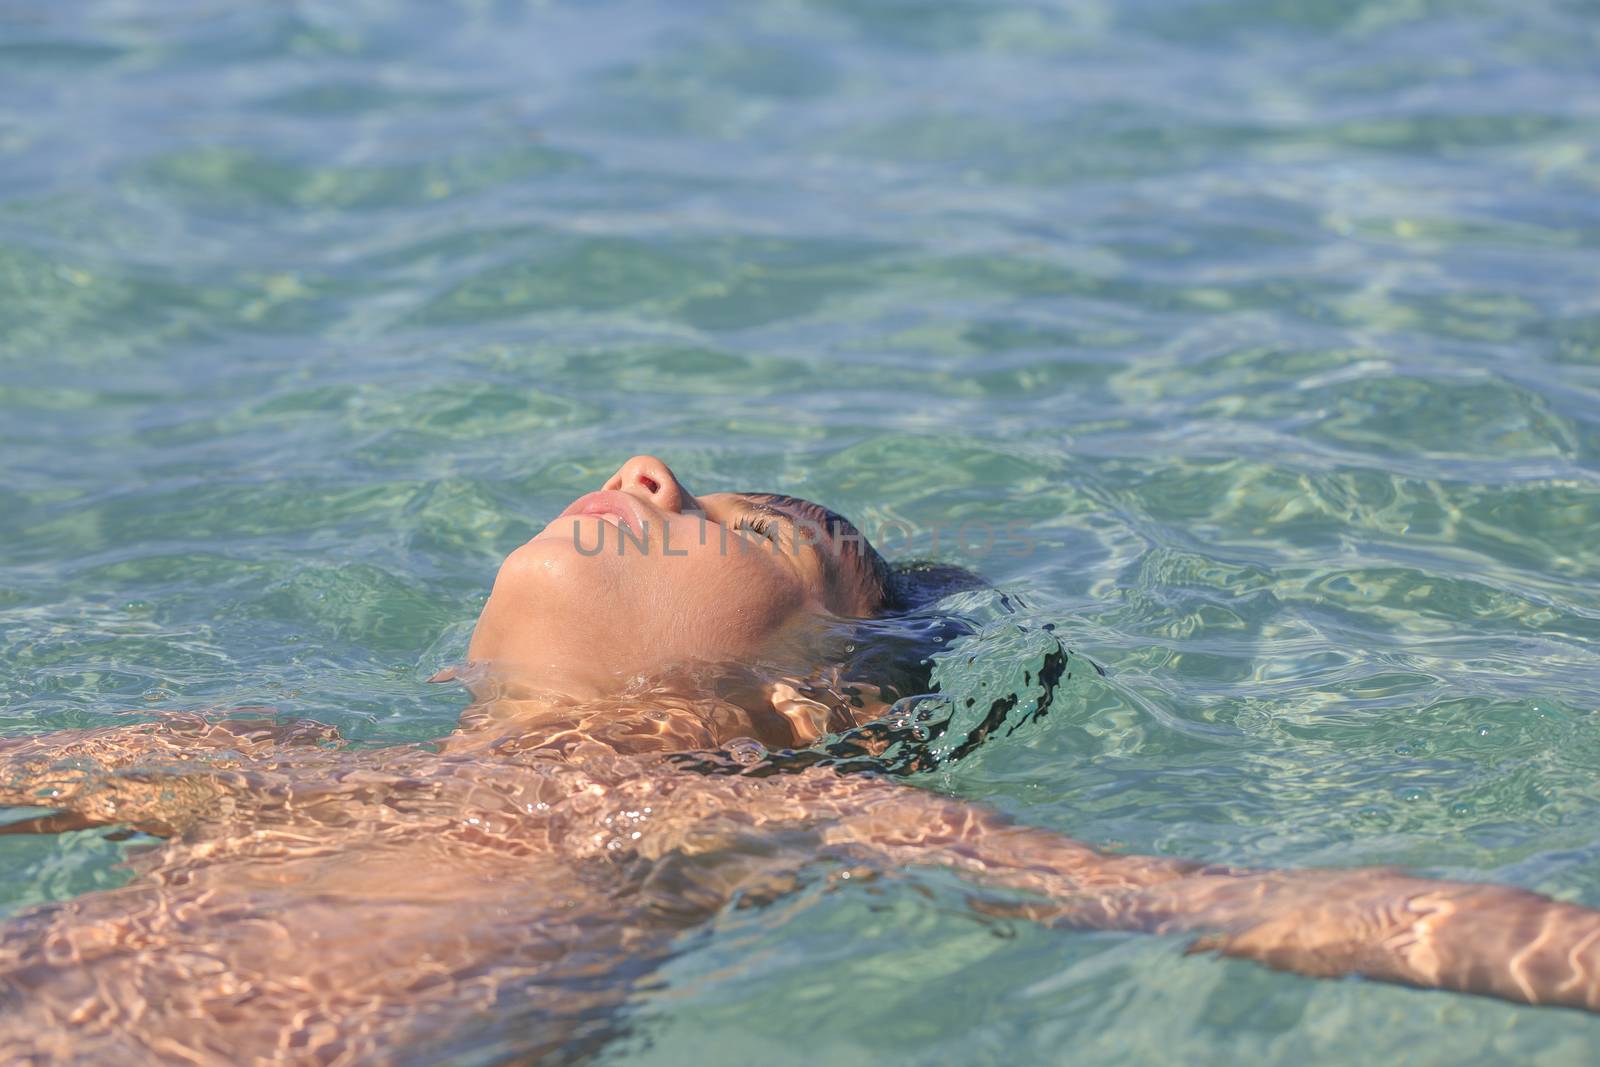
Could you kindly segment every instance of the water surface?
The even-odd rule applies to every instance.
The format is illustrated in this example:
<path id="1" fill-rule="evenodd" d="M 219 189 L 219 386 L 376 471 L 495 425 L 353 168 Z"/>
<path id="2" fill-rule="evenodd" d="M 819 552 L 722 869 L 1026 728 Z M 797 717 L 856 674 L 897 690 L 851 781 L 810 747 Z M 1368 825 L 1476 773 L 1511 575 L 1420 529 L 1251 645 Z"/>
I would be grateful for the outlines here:
<path id="1" fill-rule="evenodd" d="M 420 679 L 458 651 L 500 556 L 635 451 L 664 455 L 691 486 L 775 489 L 820 499 L 866 524 L 909 523 L 923 552 L 935 523 L 1025 521 L 1031 553 L 941 546 L 1022 596 L 1111 674 L 1076 681 L 1047 722 L 926 781 L 1092 842 L 1248 864 L 1400 864 L 1451 877 L 1503 881 L 1600 907 L 1600 106 L 1600 17 L 1588 3 L 968 2 L 253 4 L 133 1 L 0 9 L 0 716 L 7 732 L 104 723 L 122 709 L 270 704 L 374 743 L 438 736 L 461 702 Z M 659 1064 L 1098 1063 L 1592 1063 L 1598 1024 L 1585 1016 L 1355 982 L 1316 982 L 1181 953 L 1176 941 L 979 924 L 949 893 L 866 886 L 726 915 L 632 997 L 631 1034 L 599 1059 Z M 122 882 L 122 842 L 88 833 L 0 843 L 0 901 L 7 910 Z"/>

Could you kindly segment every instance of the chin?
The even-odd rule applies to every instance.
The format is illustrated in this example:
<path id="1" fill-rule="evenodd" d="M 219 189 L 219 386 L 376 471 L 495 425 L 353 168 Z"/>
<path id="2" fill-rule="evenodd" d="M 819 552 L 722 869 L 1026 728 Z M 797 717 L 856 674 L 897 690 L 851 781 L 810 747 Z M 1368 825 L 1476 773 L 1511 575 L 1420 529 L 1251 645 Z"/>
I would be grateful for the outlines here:
<path id="1" fill-rule="evenodd" d="M 580 551 L 569 530 L 551 535 L 543 533 L 514 550 L 503 563 L 496 581 L 497 588 L 506 581 L 535 584 L 541 589 L 572 584 L 581 586 L 594 581 L 593 576 L 606 571 L 608 562 L 616 559 L 613 552 L 600 553 Z M 585 530 L 582 534 L 584 546 L 592 548 L 591 531 Z"/>

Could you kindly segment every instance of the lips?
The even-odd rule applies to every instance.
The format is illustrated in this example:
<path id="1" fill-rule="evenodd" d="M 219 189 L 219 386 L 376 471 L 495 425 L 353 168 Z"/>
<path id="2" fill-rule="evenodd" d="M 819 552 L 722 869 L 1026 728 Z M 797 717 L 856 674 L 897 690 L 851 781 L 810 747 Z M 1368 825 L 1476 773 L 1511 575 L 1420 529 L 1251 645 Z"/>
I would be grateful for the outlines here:
<path id="1" fill-rule="evenodd" d="M 593 516 L 617 525 L 627 525 L 634 535 L 642 539 L 646 536 L 649 521 L 642 505 L 629 494 L 615 490 L 603 490 L 584 495 L 576 500 L 564 510 L 558 518 Z"/>

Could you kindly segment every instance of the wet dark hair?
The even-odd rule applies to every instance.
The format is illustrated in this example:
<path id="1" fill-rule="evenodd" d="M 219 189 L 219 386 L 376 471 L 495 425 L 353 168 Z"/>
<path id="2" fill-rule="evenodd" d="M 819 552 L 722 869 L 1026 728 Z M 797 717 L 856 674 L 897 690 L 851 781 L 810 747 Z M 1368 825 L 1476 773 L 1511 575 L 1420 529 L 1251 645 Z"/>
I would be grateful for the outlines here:
<path id="1" fill-rule="evenodd" d="M 845 677 L 878 686 L 889 700 L 931 692 L 934 656 L 976 629 L 972 622 L 956 614 L 938 610 L 941 602 L 957 593 L 994 588 L 984 578 L 962 567 L 919 559 L 894 565 L 883 564 L 883 596 L 879 613 L 870 619 L 852 620 L 840 627 L 845 641 L 838 659 Z"/>
<path id="2" fill-rule="evenodd" d="M 889 701 L 930 690 L 934 655 L 973 628 L 965 620 L 933 610 L 943 599 L 960 592 L 993 588 L 983 577 L 962 567 L 924 559 L 890 564 L 847 517 L 813 501 L 780 493 L 750 492 L 741 494 L 759 510 L 824 531 L 832 540 L 831 550 L 821 555 L 832 576 L 851 579 L 866 592 L 872 611 L 868 618 L 841 620 L 821 651 L 822 658 L 841 667 L 844 678 L 876 686 Z"/>
<path id="3" fill-rule="evenodd" d="M 673 761 L 696 773 L 760 775 L 797 772 L 821 765 L 843 772 L 910 774 L 960 760 L 997 732 L 1009 733 L 1046 715 L 1067 668 L 1068 652 L 1048 624 L 1037 628 L 1044 636 L 1038 661 L 1022 666 L 1023 690 L 992 699 L 965 698 L 960 708 L 937 692 L 934 676 L 940 657 L 964 638 L 979 634 L 980 624 L 949 605 L 949 598 L 968 592 L 989 592 L 1001 612 L 1014 613 L 1017 605 L 978 574 L 955 565 L 922 559 L 890 564 L 843 515 L 810 501 L 781 494 L 745 493 L 758 510 L 810 524 L 832 536 L 834 550 L 823 555 L 835 577 L 851 576 L 867 593 L 873 612 L 866 618 L 834 618 L 813 652 L 838 672 L 818 671 L 808 677 L 786 677 L 800 695 L 831 709 L 836 731 L 807 748 L 760 752 L 749 747 L 670 755 Z M 770 677 L 759 668 L 739 668 L 717 679 L 718 694 L 759 717 L 776 714 L 766 696 Z M 888 715 L 866 723 L 856 722 L 868 696 L 860 687 L 871 687 L 890 708 Z"/>
<path id="4" fill-rule="evenodd" d="M 828 657 L 848 683 L 873 685 L 892 709 L 885 717 L 839 730 L 806 748 L 756 752 L 748 748 L 677 754 L 668 757 L 688 770 L 705 774 L 764 776 L 828 767 L 842 773 L 916 774 L 961 760 L 995 734 L 1008 734 L 1047 715 L 1068 668 L 1069 654 L 1049 623 L 1037 628 L 1044 638 L 1037 660 L 1022 669 L 1024 690 L 982 701 L 967 696 L 957 708 L 954 699 L 939 694 L 933 678 L 938 656 L 952 653 L 954 644 L 979 632 L 979 624 L 947 606 L 947 598 L 969 591 L 992 591 L 1003 610 L 1015 610 L 1009 599 L 980 576 L 961 567 L 926 560 L 883 566 L 884 593 L 879 614 L 866 619 L 839 620 L 829 637 L 834 647 Z M 841 693 L 820 683 L 795 687 L 803 695 L 825 704 L 852 703 L 857 710 L 864 706 L 858 690 L 847 684 Z"/>
<path id="5" fill-rule="evenodd" d="M 890 704 L 899 699 L 932 691 L 935 656 L 962 637 L 975 632 L 976 626 L 961 615 L 939 609 L 942 600 L 958 592 L 992 588 L 978 575 L 961 567 L 924 561 L 915 561 L 896 565 L 883 564 L 884 594 L 875 615 L 862 618 L 833 618 L 806 644 L 805 655 L 812 663 L 826 665 L 808 676 L 797 664 L 723 665 L 714 684 L 719 695 L 758 716 L 771 713 L 767 685 L 777 673 L 803 696 L 835 709 L 846 722 L 855 719 L 842 705 L 865 706 L 858 685 L 877 688 L 877 697 Z M 835 671 L 848 684 L 842 693 L 831 683 Z"/>

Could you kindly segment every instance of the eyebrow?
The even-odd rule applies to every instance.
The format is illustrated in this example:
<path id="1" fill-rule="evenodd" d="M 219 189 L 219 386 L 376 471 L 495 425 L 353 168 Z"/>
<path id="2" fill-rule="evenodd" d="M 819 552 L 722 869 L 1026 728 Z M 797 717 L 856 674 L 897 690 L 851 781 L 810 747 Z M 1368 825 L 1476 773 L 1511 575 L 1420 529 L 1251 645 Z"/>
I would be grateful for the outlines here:
<path id="1" fill-rule="evenodd" d="M 770 517 L 797 518 L 791 512 L 772 504 L 768 503 L 746 500 L 747 511 Z"/>
<path id="2" fill-rule="evenodd" d="M 803 499 L 782 494 L 766 493 L 743 494 L 750 508 L 766 516 L 786 518 L 797 524 L 804 523 L 815 527 L 832 542 L 832 534 L 842 525 L 853 530 L 853 526 L 844 517 L 821 505 Z"/>
<path id="3" fill-rule="evenodd" d="M 753 515 L 766 519 L 786 520 L 793 526 L 797 527 L 802 520 L 789 510 L 774 504 L 754 499 L 748 494 L 742 494 L 744 507 L 740 517 Z"/>

